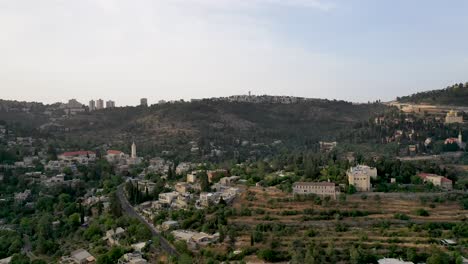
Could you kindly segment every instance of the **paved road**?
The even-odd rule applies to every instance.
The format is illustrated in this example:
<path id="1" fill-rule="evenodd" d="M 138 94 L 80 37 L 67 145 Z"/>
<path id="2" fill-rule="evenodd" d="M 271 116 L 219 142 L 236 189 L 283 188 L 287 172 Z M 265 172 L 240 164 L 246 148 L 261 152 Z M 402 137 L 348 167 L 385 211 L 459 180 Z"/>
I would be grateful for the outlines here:
<path id="1" fill-rule="evenodd" d="M 160 233 L 159 231 L 154 228 L 154 226 L 147 222 L 147 220 L 138 213 L 135 210 L 128 201 L 124 193 L 123 186 L 124 185 L 120 185 L 117 190 L 117 196 L 121 204 L 123 211 L 128 215 L 138 219 L 138 220 L 149 228 L 153 236 L 158 238 L 160 243 L 161 249 L 166 252 L 170 255 L 178 258 L 180 254 L 177 251 Z"/>

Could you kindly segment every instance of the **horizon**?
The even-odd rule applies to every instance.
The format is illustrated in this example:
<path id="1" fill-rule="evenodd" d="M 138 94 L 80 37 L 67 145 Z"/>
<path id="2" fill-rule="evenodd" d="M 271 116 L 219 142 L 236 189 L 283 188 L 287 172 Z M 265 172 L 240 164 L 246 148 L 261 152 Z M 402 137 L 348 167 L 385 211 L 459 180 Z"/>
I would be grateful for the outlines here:
<path id="1" fill-rule="evenodd" d="M 466 69 L 468 65 L 468 37 L 464 36 L 468 23 L 465 18 L 468 2 L 456 0 L 448 4 L 437 1 L 411 1 L 397 0 L 390 3 L 376 3 L 370 0 L 293 0 L 289 1 L 267 0 L 237 1 L 231 0 L 187 0 L 157 1 L 143 0 L 136 3 L 128 0 L 64 1 L 47 0 L 39 2 L 28 0 L 24 1 L 5 1 L 0 4 L 0 29 L 5 33 L 0 40 L 0 83 L 3 99 L 52 103 L 69 98 L 85 101 L 100 98 L 116 101 L 120 105 L 137 105 L 139 98 L 147 97 L 152 101 L 222 97 L 250 90 L 257 94 L 286 94 L 297 97 L 334 99 L 360 103 L 379 100 L 388 101 L 418 92 L 439 89 L 466 80 Z"/>

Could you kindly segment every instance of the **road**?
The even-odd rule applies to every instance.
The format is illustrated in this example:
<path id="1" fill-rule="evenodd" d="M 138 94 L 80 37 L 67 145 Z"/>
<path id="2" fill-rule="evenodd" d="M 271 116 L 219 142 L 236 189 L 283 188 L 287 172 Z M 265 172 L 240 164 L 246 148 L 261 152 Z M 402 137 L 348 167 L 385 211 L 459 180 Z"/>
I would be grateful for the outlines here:
<path id="1" fill-rule="evenodd" d="M 143 224 L 147 226 L 150 230 L 153 236 L 158 238 L 160 243 L 159 243 L 162 250 L 166 252 L 170 255 L 178 258 L 180 254 L 177 251 L 161 234 L 158 230 L 143 217 L 139 213 L 135 211 L 134 207 L 129 203 L 124 193 L 123 186 L 125 185 L 120 185 L 117 190 L 117 196 L 121 204 L 123 211 L 128 215 L 132 217 L 136 218 Z"/>

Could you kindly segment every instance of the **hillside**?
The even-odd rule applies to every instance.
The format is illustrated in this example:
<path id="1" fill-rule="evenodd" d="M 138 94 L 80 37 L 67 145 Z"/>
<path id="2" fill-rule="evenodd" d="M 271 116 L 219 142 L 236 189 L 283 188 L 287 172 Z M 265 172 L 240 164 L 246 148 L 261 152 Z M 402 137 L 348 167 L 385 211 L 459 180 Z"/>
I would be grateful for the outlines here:
<path id="1" fill-rule="evenodd" d="M 76 148 L 91 148 L 110 143 L 113 147 L 127 151 L 131 141 L 136 141 L 142 153 L 155 154 L 165 150 L 190 155 L 192 147 L 200 149 L 192 154 L 210 155 L 213 151 L 232 152 L 242 145 L 247 154 L 254 150 L 269 151 L 274 141 L 282 143 L 276 145 L 291 148 L 315 145 L 319 140 L 333 140 L 342 131 L 348 130 L 359 122 L 368 120 L 372 114 L 383 111 L 385 106 L 378 104 L 365 104 L 357 105 L 341 101 L 315 100 L 291 104 L 269 103 L 245 103 L 209 100 L 189 103 L 184 102 L 156 105 L 149 107 L 127 107 L 88 112 L 66 117 L 51 118 L 39 111 L 18 112 L 12 111 L 0 111 L 0 120 L 19 122 L 33 120 L 36 128 L 42 127 L 41 131 L 63 141 Z M 45 123 L 54 126 L 43 126 Z"/>
<path id="2" fill-rule="evenodd" d="M 418 104 L 425 103 L 423 104 L 442 105 L 468 106 L 468 83 L 463 84 L 461 83 L 439 90 L 435 90 L 417 93 L 409 96 L 398 97 L 397 100 L 402 103 L 414 103 Z"/>

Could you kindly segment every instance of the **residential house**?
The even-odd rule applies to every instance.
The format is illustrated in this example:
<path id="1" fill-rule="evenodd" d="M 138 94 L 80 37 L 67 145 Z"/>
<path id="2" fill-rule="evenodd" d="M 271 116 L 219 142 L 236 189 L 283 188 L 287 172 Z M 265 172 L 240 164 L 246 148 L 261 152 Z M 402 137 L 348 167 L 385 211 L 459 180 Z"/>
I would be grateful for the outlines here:
<path id="1" fill-rule="evenodd" d="M 328 142 L 320 141 L 319 143 L 320 149 L 321 151 L 325 151 L 328 152 L 332 150 L 337 147 L 337 142 Z"/>
<path id="2" fill-rule="evenodd" d="M 178 227 L 179 225 L 177 221 L 175 221 L 169 220 L 171 221 L 167 221 L 163 222 L 161 226 L 164 231 L 170 230 Z"/>
<path id="3" fill-rule="evenodd" d="M 419 173 L 418 176 L 419 177 L 426 183 L 429 182 L 433 184 L 434 185 L 446 190 L 452 190 L 453 188 L 453 182 L 449 179 L 445 177 L 433 174 L 423 173 Z"/>
<path id="4" fill-rule="evenodd" d="M 94 264 L 96 261 L 95 257 L 93 256 L 87 251 L 83 249 L 79 249 L 77 250 L 72 252 L 71 255 L 71 259 L 77 264 Z"/>
<path id="5" fill-rule="evenodd" d="M 118 264 L 147 264 L 148 262 L 147 260 L 143 258 L 142 254 L 137 252 L 132 252 L 134 253 L 129 253 L 125 254 L 118 260 Z"/>
<path id="6" fill-rule="evenodd" d="M 108 162 L 113 163 L 117 163 L 126 158 L 126 154 L 121 151 L 117 150 L 108 150 L 107 152 L 106 159 Z"/>
<path id="7" fill-rule="evenodd" d="M 188 193 L 190 189 L 190 185 L 188 183 L 182 182 L 178 182 L 177 184 L 176 182 L 175 189 L 176 191 L 182 194 L 187 193 Z"/>
<path id="8" fill-rule="evenodd" d="M 117 227 L 115 230 L 111 229 L 107 231 L 105 237 L 103 237 L 103 240 L 108 242 L 108 243 L 110 246 L 119 245 L 119 240 L 123 235 L 125 233 L 125 229 L 121 228 L 122 227 Z"/>
<path id="9" fill-rule="evenodd" d="M 220 179 L 219 183 L 223 185 L 230 185 L 235 183 L 241 178 L 238 176 L 232 176 L 230 177 L 224 177 Z"/>
<path id="10" fill-rule="evenodd" d="M 159 202 L 162 202 L 160 203 L 171 205 L 174 200 L 179 196 L 179 193 L 177 192 L 169 192 L 167 193 L 163 193 L 159 194 Z"/>
<path id="11" fill-rule="evenodd" d="M 210 183 L 213 182 L 215 178 L 218 178 L 224 176 L 224 177 L 228 177 L 229 175 L 228 171 L 224 169 L 218 169 L 216 170 L 211 170 L 207 171 L 208 179 L 208 180 Z"/>

